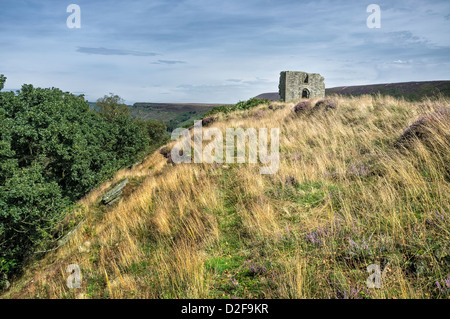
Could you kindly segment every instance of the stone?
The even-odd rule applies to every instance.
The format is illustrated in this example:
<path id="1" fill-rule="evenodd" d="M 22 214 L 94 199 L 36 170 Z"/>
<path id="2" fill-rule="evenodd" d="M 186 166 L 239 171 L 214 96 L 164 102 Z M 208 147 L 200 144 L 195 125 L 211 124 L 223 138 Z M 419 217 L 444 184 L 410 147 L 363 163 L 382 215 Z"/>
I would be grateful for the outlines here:
<path id="1" fill-rule="evenodd" d="M 90 249 L 91 243 L 88 241 L 87 241 L 82 244 L 84 245 L 79 246 L 79 252 L 89 252 L 89 247 Z"/>
<path id="2" fill-rule="evenodd" d="M 9 289 L 11 285 L 6 274 L 3 274 L 3 287 L 0 286 L 0 288 L 1 288 L 6 291 L 7 290 Z"/>
<path id="3" fill-rule="evenodd" d="M 279 92 L 281 99 L 285 102 L 297 101 L 306 98 L 308 99 L 313 98 L 325 98 L 325 90 L 324 77 L 317 73 L 309 73 L 297 71 L 284 71 L 280 73 Z"/>
<path id="4" fill-rule="evenodd" d="M 133 169 L 137 167 L 138 165 L 142 164 L 142 160 L 141 162 L 137 162 L 133 164 L 130 166 L 129 165 L 129 169 Z"/>
<path id="5" fill-rule="evenodd" d="M 215 122 L 218 118 L 216 117 L 207 117 L 203 119 L 202 120 L 202 126 L 208 126 Z"/>
<path id="6" fill-rule="evenodd" d="M 168 158 L 171 152 L 171 150 L 169 148 L 165 147 L 164 147 L 160 149 L 160 154 L 164 156 L 166 158 Z"/>
<path id="7" fill-rule="evenodd" d="M 167 160 L 167 164 L 175 164 L 172 159 L 172 157 L 171 150 L 169 148 L 165 147 L 164 147 L 160 150 L 160 154 L 164 156 Z"/>
<path id="8" fill-rule="evenodd" d="M 128 182 L 128 178 L 127 178 L 121 182 L 114 187 L 109 191 L 102 197 L 102 203 L 109 206 L 113 204 L 119 200 L 122 195 L 123 191 L 123 188 L 126 186 Z"/>

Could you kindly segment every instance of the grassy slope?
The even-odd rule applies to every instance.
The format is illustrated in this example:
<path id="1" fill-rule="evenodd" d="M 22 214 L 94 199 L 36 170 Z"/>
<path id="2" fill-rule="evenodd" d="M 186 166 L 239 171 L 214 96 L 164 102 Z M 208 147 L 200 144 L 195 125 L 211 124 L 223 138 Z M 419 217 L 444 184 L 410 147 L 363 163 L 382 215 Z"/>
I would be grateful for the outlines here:
<path id="1" fill-rule="evenodd" d="M 223 129 L 230 127 L 280 127 L 280 168 L 277 174 L 270 176 L 259 175 L 259 165 L 235 164 L 187 164 L 172 166 L 158 153 L 151 155 L 140 165 L 130 170 L 120 171 L 114 179 L 92 192 L 79 203 L 85 208 L 78 214 L 86 220 L 66 246 L 47 254 L 42 260 L 33 262 L 22 277 L 15 280 L 3 298 L 323 298 L 448 298 L 450 291 L 438 291 L 435 281 L 443 282 L 450 275 L 450 216 L 448 163 L 450 159 L 449 138 L 435 137 L 441 152 L 431 152 L 420 143 L 411 151 L 397 151 L 392 145 L 407 126 L 421 115 L 450 105 L 449 99 L 411 103 L 387 97 L 364 96 L 356 98 L 339 98 L 339 108 L 325 113 L 294 116 L 291 110 L 293 104 L 273 103 L 278 106 L 270 110 L 267 105 L 222 116 L 213 126 Z M 105 209 L 99 205 L 100 198 L 110 185 L 126 176 L 132 180 L 124 198 L 114 207 Z M 366 269 L 369 264 L 379 264 L 385 272 L 383 289 L 368 290 L 364 284 L 368 276 Z M 83 280 L 81 289 L 68 289 L 66 267 L 76 262 L 82 270 Z"/>

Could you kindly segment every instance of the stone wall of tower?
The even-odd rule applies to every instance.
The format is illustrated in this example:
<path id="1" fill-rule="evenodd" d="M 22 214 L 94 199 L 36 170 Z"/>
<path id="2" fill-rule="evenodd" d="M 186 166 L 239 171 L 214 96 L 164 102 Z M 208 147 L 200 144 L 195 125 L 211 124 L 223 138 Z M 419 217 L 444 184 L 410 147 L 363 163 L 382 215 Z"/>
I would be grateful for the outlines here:
<path id="1" fill-rule="evenodd" d="M 299 100 L 303 98 L 316 98 L 314 97 L 325 98 L 325 89 L 324 78 L 319 74 L 315 73 L 311 73 L 292 71 L 283 71 L 280 75 L 279 93 L 282 100 L 288 102 Z"/>

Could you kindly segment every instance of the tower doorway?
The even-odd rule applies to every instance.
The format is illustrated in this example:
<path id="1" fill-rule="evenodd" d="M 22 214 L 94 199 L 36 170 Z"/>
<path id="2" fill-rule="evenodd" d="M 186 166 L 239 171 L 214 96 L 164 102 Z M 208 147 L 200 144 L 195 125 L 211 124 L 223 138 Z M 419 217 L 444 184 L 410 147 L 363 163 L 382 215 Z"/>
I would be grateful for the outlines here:
<path id="1" fill-rule="evenodd" d="M 310 97 L 310 93 L 308 89 L 303 89 L 302 94 L 302 98 L 308 98 Z"/>

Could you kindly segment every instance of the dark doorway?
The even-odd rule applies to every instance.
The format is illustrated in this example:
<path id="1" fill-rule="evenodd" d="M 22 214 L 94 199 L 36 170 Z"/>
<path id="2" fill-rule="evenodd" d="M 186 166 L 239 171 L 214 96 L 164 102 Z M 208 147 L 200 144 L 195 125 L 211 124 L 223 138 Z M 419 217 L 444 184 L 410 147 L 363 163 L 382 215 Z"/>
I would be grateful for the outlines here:
<path id="1" fill-rule="evenodd" d="M 304 89 L 302 92 L 302 98 L 308 98 L 310 97 L 310 93 L 308 89 Z"/>

